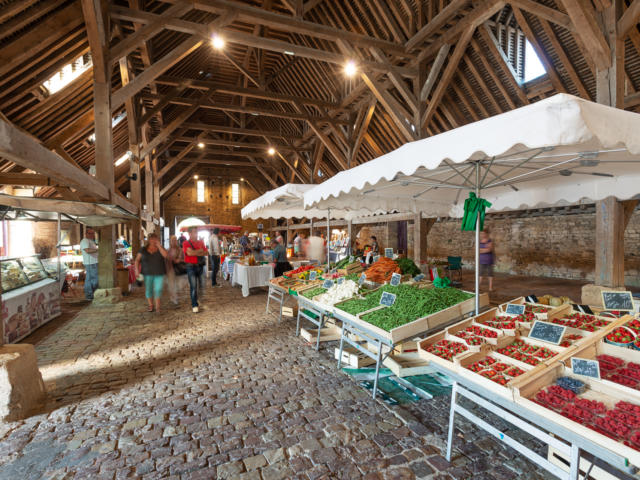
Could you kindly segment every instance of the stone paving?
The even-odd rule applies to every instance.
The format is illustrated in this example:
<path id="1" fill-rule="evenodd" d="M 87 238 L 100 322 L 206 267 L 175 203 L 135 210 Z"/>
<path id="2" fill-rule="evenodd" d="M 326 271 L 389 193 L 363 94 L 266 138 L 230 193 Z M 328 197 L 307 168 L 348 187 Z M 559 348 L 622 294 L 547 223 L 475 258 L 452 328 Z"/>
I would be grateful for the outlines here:
<path id="1" fill-rule="evenodd" d="M 373 399 L 348 376 L 338 370 L 332 357 L 333 345 L 318 353 L 293 335 L 295 325 L 291 319 L 280 324 L 264 313 L 266 297 L 262 291 L 243 299 L 239 290 L 226 287 L 207 291 L 201 314 L 191 314 L 183 296 L 181 305 L 159 314 L 146 313 L 143 299 L 136 295 L 115 306 L 89 306 L 35 346 L 49 399 L 42 413 L 19 422 L 0 425 L 0 479 L 112 479 L 129 478 L 214 479 L 355 478 L 378 479 L 473 479 L 550 478 L 536 471 L 532 465 L 465 422 L 458 422 L 456 450 L 451 464 L 443 458 L 449 396 L 392 409 Z"/>

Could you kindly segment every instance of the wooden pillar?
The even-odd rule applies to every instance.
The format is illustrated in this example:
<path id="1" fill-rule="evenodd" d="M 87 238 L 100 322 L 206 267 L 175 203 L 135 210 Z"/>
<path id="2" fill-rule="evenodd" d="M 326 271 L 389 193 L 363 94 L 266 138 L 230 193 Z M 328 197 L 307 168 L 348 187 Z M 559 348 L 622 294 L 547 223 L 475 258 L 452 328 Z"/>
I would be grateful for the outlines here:
<path id="1" fill-rule="evenodd" d="M 353 237 L 352 236 L 353 231 L 352 224 L 352 220 L 348 220 L 347 223 L 347 231 L 348 241 L 347 250 L 349 254 L 352 254 Z"/>
<path id="2" fill-rule="evenodd" d="M 148 219 L 146 222 L 146 229 L 148 234 L 154 231 L 155 226 L 153 223 L 154 209 L 153 186 L 153 179 L 151 167 L 151 160 L 148 155 L 145 162 L 145 204 L 147 209 Z"/>
<path id="3" fill-rule="evenodd" d="M 421 261 L 427 261 L 427 235 L 434 224 L 437 218 L 422 218 L 420 212 L 414 216 L 414 254 L 413 258 L 415 263 L 419 266 Z"/>
<path id="4" fill-rule="evenodd" d="M 135 180 L 130 178 L 130 201 L 139 208 L 140 213 L 142 213 L 141 191 L 140 170 L 139 159 L 137 153 L 132 151 L 133 155 L 129 163 L 129 177 L 136 177 Z M 134 256 L 139 252 L 141 244 L 141 222 L 139 218 L 131 222 L 131 238 L 132 252 Z"/>
<path id="5" fill-rule="evenodd" d="M 398 244 L 398 222 L 394 221 L 388 221 L 386 225 L 386 237 L 384 243 L 381 247 L 386 248 L 392 248 L 397 254 Z M 381 249 L 381 254 L 385 253 Z"/>
<path id="6" fill-rule="evenodd" d="M 614 197 L 609 197 L 596 203 L 596 244 L 595 248 L 596 266 L 595 281 L 597 285 L 612 287 L 619 287 L 624 286 L 624 232 L 625 228 L 623 204 Z"/>
<path id="7" fill-rule="evenodd" d="M 606 8 L 602 11 L 601 24 L 602 29 L 610 50 L 610 66 L 607 68 L 596 68 L 596 100 L 598 103 L 623 109 L 624 107 L 624 93 L 625 73 L 624 69 L 625 51 L 624 38 L 618 36 L 617 27 L 617 23 L 622 14 L 622 5 L 621 0 L 613 0 L 610 6 Z"/>

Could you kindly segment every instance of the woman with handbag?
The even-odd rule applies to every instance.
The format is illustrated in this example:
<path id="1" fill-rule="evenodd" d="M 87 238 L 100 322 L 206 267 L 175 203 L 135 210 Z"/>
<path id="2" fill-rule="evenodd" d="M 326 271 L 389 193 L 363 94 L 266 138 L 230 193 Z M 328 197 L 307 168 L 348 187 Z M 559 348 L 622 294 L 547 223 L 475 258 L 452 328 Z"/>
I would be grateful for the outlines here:
<path id="1" fill-rule="evenodd" d="M 177 292 L 183 290 L 186 285 L 186 279 L 187 271 L 182 249 L 180 248 L 177 236 L 173 235 L 170 238 L 170 246 L 167 252 L 166 262 L 167 276 L 167 282 L 171 301 L 174 305 L 178 304 Z"/>
<path id="2" fill-rule="evenodd" d="M 201 282 L 200 279 L 203 272 L 206 262 L 205 258 L 208 252 L 203 241 L 197 239 L 197 227 L 189 227 L 189 239 L 183 243 L 184 260 L 187 265 L 187 274 L 190 290 L 191 305 L 193 313 L 198 313 L 199 309 L 198 298 L 198 287 Z"/>
<path id="3" fill-rule="evenodd" d="M 135 264 L 136 272 L 140 273 L 144 276 L 145 289 L 145 293 L 148 303 L 148 311 L 153 312 L 155 307 L 156 312 L 160 312 L 160 304 L 166 270 L 165 259 L 167 256 L 167 251 L 161 246 L 159 238 L 157 234 L 152 233 L 148 235 L 147 244 L 142 247 L 135 260 Z"/>

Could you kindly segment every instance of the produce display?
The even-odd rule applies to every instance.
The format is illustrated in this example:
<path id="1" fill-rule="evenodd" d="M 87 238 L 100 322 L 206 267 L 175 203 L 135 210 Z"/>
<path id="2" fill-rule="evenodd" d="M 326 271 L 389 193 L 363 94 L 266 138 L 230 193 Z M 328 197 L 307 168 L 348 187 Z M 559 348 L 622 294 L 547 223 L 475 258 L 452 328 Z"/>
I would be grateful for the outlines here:
<path id="1" fill-rule="evenodd" d="M 507 356 L 524 363 L 533 366 L 537 365 L 543 361 L 556 355 L 556 352 L 546 347 L 531 344 L 522 339 L 517 339 L 514 342 L 507 346 L 496 350 L 497 353 Z"/>
<path id="2" fill-rule="evenodd" d="M 627 362 L 620 358 L 610 355 L 603 354 L 596 357 L 599 363 L 601 378 L 617 383 L 636 390 L 640 390 L 640 364 L 632 362 Z"/>
<path id="3" fill-rule="evenodd" d="M 572 389 L 565 388 L 559 384 L 555 384 L 539 391 L 532 400 L 534 402 L 588 428 L 637 450 L 640 450 L 640 406 L 626 401 L 618 401 L 613 408 L 609 408 L 602 402 L 597 400 L 584 398 Z"/>
<path id="4" fill-rule="evenodd" d="M 581 340 L 584 338 L 582 335 L 576 334 L 565 334 L 562 339 L 559 345 L 559 346 L 564 347 L 568 347 L 574 344 L 576 341 Z"/>
<path id="5" fill-rule="evenodd" d="M 483 376 L 500 385 L 504 386 L 514 378 L 519 376 L 525 373 L 525 370 L 516 366 L 501 362 L 490 356 L 488 356 L 483 359 L 465 366 L 466 369 Z"/>
<path id="6" fill-rule="evenodd" d="M 0 262 L 2 290 L 4 292 L 29 284 L 29 282 L 20 265 L 17 260 L 6 260 L 1 262 Z"/>
<path id="7" fill-rule="evenodd" d="M 311 271 L 315 270 L 318 274 L 322 274 L 323 270 L 315 266 L 311 265 L 304 265 L 306 266 L 301 266 L 293 270 L 284 273 L 284 276 L 291 278 L 295 277 L 302 279 L 308 279 Z"/>
<path id="8" fill-rule="evenodd" d="M 464 340 L 468 345 L 475 346 L 481 345 L 485 343 L 486 339 L 495 339 L 498 337 L 498 333 L 494 330 L 477 326 L 470 326 L 462 330 L 451 334 Z"/>
<path id="9" fill-rule="evenodd" d="M 396 262 L 400 268 L 402 274 L 407 274 L 412 276 L 412 277 L 422 273 L 418 266 L 412 260 L 408 258 L 401 257 L 401 258 L 396 259 Z"/>
<path id="10" fill-rule="evenodd" d="M 445 340 L 441 340 L 427 349 L 429 353 L 450 361 L 457 355 L 468 351 L 468 347 L 463 344 L 464 343 L 458 342 Z"/>
<path id="11" fill-rule="evenodd" d="M 334 267 L 335 268 L 337 269 L 344 268 L 350 263 L 349 261 L 349 257 L 346 257 L 336 263 Z"/>
<path id="12" fill-rule="evenodd" d="M 564 304 L 573 304 L 577 303 L 565 296 L 560 296 L 558 297 L 550 295 L 545 295 L 538 298 L 538 303 L 545 305 L 549 305 L 555 307 L 560 306 Z"/>
<path id="13" fill-rule="evenodd" d="M 336 283 L 328 290 L 314 298 L 314 301 L 326 305 L 332 306 L 337 303 L 352 297 L 358 293 L 359 287 L 356 282 L 350 280 L 346 280 L 340 284 Z"/>
<path id="14" fill-rule="evenodd" d="M 388 292 L 396 295 L 396 300 L 393 306 L 382 308 L 366 314 L 359 318 L 387 331 L 426 316 L 450 307 L 473 297 L 473 295 L 454 288 L 432 289 L 419 289 L 409 285 L 402 285 L 396 286 L 386 285 L 362 298 L 355 298 L 339 304 L 338 308 L 354 316 L 378 306 L 383 292 Z"/>
<path id="15" fill-rule="evenodd" d="M 401 269 L 395 261 L 386 257 L 380 257 L 380 259 L 369 267 L 365 273 L 367 280 L 378 283 L 384 283 L 390 281 L 391 277 L 393 273 L 401 273 Z"/>
<path id="16" fill-rule="evenodd" d="M 593 315 L 578 313 L 576 312 L 551 320 L 552 323 L 566 326 L 570 328 L 584 330 L 589 332 L 593 332 L 609 324 L 610 321 L 599 318 Z"/>
<path id="17" fill-rule="evenodd" d="M 515 317 L 505 316 L 495 316 L 489 319 L 482 320 L 478 322 L 487 326 L 504 330 L 515 330 L 516 324 Z"/>
<path id="18" fill-rule="evenodd" d="M 637 335 L 634 330 L 626 326 L 622 326 L 616 328 L 610 333 L 606 335 L 605 340 L 607 342 L 616 345 L 616 346 L 632 348 L 635 344 Z"/>
<path id="19" fill-rule="evenodd" d="M 328 290 L 322 287 L 316 287 L 303 291 L 301 294 L 305 297 L 311 299 L 316 296 L 324 293 Z"/>
<path id="20" fill-rule="evenodd" d="M 48 275 L 44 269 L 40 261 L 37 257 L 25 257 L 20 260 L 23 267 L 23 270 L 29 281 L 29 282 L 33 282 L 44 279 L 48 277 Z"/>

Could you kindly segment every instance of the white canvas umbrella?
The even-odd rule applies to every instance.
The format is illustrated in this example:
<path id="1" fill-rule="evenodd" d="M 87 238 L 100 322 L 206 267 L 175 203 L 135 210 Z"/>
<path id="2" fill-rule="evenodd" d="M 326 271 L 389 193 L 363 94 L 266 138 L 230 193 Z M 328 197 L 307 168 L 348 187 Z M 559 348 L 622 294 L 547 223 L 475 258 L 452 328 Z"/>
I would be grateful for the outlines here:
<path id="1" fill-rule="evenodd" d="M 612 195 L 624 201 L 640 193 L 640 115 L 587 101 L 565 94 L 560 94 L 536 103 L 428 138 L 407 144 L 394 151 L 352 169 L 339 173 L 305 194 L 305 207 L 329 208 L 337 204 L 344 208 L 412 212 L 423 212 L 431 216 L 462 216 L 464 201 L 471 191 L 492 203 L 494 211 L 520 209 L 598 200 Z M 479 259 L 478 234 L 476 230 L 476 266 Z M 476 267 L 476 309 L 478 288 L 478 271 Z"/>

